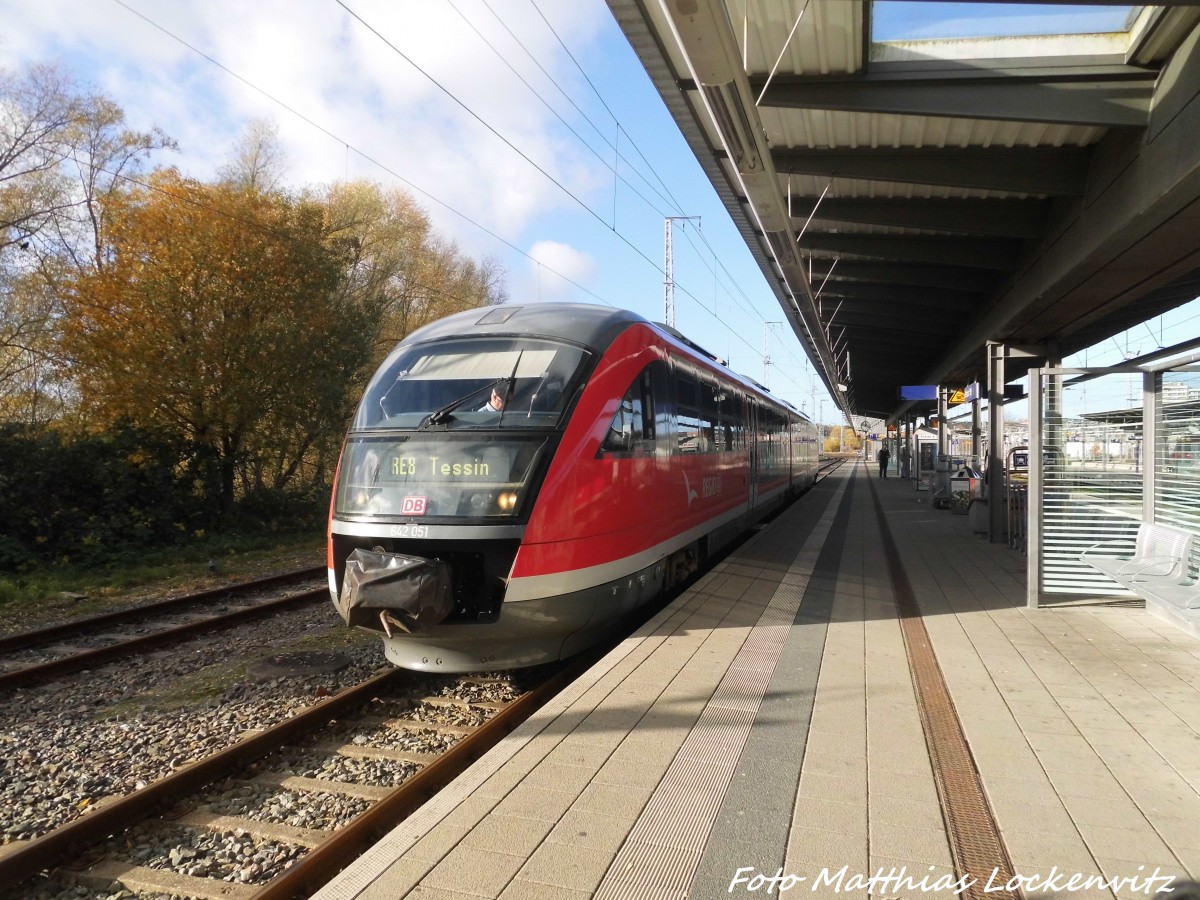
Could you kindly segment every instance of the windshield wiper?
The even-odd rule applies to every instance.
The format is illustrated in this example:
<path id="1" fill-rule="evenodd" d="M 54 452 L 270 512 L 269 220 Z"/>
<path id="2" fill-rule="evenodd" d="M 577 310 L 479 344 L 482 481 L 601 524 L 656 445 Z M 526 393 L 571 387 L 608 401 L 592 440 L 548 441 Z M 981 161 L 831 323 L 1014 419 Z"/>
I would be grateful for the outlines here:
<path id="1" fill-rule="evenodd" d="M 433 412 L 417 427 L 419 431 L 431 425 L 439 424 L 450 416 L 453 412 L 476 396 L 508 380 L 507 378 L 502 376 L 445 405 Z"/>
<path id="2" fill-rule="evenodd" d="M 508 378 L 499 419 L 498 426 L 502 421 L 505 413 L 508 411 L 510 402 L 514 391 L 516 380 L 516 374 L 523 356 L 524 350 L 520 350 L 518 354 L 512 370 Z M 506 380 L 502 378 L 497 381 L 503 381 Z"/>

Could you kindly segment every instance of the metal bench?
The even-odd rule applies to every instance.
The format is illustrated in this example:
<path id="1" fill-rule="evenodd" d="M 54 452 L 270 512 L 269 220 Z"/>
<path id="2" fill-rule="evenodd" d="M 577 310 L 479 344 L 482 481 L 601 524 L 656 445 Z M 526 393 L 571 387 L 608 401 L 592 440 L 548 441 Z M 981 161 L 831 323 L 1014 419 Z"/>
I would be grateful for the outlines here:
<path id="1" fill-rule="evenodd" d="M 1180 610 L 1200 610 L 1200 582 L 1184 585 L 1176 584 L 1140 584 L 1133 589 L 1150 599 L 1154 599 L 1170 605 Z"/>
<path id="2" fill-rule="evenodd" d="M 1200 609 L 1200 581 L 1191 582 L 1188 562 L 1197 537 L 1192 532 L 1162 523 L 1141 522 L 1138 529 L 1133 557 L 1114 556 L 1112 551 L 1127 549 L 1127 541 L 1117 540 L 1104 541 L 1094 545 L 1083 552 L 1081 559 L 1131 591 L 1149 599 L 1155 599 L 1180 609 Z"/>

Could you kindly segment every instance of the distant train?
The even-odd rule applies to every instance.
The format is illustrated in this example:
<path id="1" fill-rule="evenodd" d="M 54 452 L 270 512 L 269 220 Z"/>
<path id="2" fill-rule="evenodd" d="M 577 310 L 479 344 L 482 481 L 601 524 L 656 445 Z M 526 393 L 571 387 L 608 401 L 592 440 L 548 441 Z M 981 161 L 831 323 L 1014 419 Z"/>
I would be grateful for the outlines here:
<path id="1" fill-rule="evenodd" d="M 388 660 L 406 669 L 458 672 L 529 666 L 571 656 L 600 639 L 625 614 L 687 579 L 711 555 L 817 480 L 819 439 L 811 421 L 670 329 L 628 312 L 588 304 L 499 305 L 460 313 L 416 331 L 395 348 L 369 383 L 346 438 L 334 486 L 328 529 L 328 573 L 333 602 L 347 623 L 381 631 Z"/>

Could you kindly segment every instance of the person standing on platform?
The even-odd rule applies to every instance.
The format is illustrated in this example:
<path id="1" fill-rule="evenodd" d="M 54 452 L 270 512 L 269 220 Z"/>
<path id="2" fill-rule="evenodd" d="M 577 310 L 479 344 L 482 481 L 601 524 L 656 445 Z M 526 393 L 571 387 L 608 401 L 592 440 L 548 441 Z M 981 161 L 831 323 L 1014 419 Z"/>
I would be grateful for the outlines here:
<path id="1" fill-rule="evenodd" d="M 905 479 L 911 478 L 910 470 L 911 456 L 909 448 L 906 442 L 900 449 L 900 476 Z"/>
<path id="2" fill-rule="evenodd" d="M 887 478 L 887 469 L 890 458 L 890 452 L 885 445 L 879 449 L 877 456 L 877 460 L 879 464 L 879 478 Z"/>

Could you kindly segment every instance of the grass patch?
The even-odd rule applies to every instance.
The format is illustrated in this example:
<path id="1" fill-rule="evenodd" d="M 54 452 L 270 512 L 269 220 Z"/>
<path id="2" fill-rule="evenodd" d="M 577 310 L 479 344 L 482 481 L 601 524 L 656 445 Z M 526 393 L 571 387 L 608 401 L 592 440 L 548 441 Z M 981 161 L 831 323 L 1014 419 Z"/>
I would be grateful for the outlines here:
<path id="1" fill-rule="evenodd" d="M 110 705 L 97 712 L 95 717 L 98 722 L 111 719 L 134 718 L 149 710 L 163 712 L 204 706 L 223 695 L 231 686 L 244 680 L 248 662 L 240 662 L 231 666 L 227 664 L 207 668 L 183 677 L 173 679 L 136 697 Z"/>
<path id="2" fill-rule="evenodd" d="M 212 535 L 184 545 L 114 559 L 103 565 L 85 569 L 72 567 L 44 567 L 24 574 L 0 573 L 0 628 L 19 629 L 68 617 L 73 618 L 102 612 L 114 605 L 127 603 L 150 590 L 165 593 L 180 593 L 219 585 L 231 579 L 243 580 L 323 563 L 323 534 L 306 532 L 294 534 L 234 535 Z M 216 576 L 209 572 L 210 561 L 216 564 Z"/>
<path id="3" fill-rule="evenodd" d="M 113 704 L 96 713 L 96 719 L 132 718 L 146 711 L 166 712 L 206 705 L 246 679 L 248 669 L 258 662 L 275 656 L 304 652 L 336 652 L 379 643 L 381 634 L 342 626 L 340 622 L 327 631 L 302 635 L 295 641 L 274 645 L 269 649 L 232 660 L 225 660 L 190 674 L 169 680 L 133 698 Z"/>

